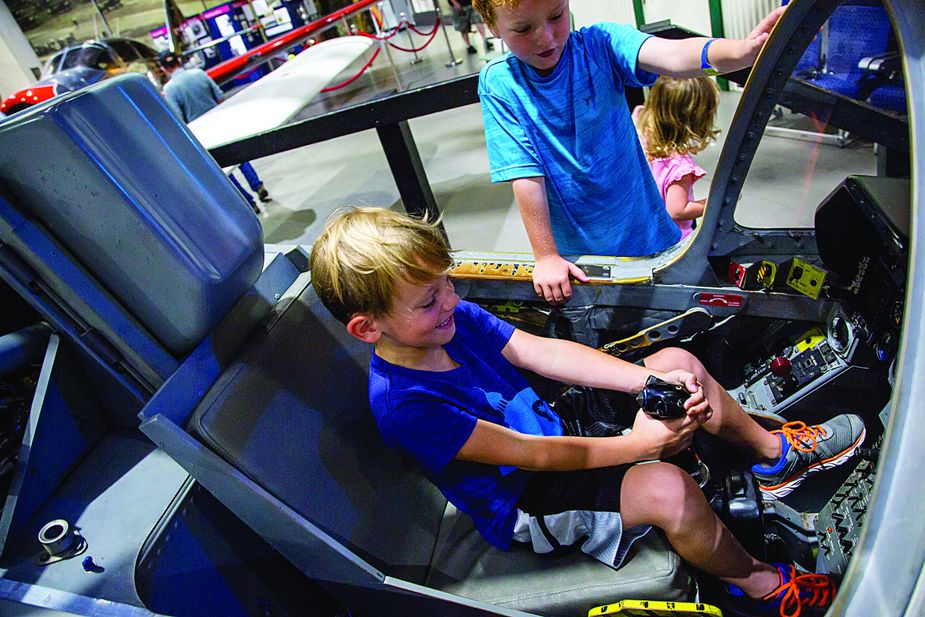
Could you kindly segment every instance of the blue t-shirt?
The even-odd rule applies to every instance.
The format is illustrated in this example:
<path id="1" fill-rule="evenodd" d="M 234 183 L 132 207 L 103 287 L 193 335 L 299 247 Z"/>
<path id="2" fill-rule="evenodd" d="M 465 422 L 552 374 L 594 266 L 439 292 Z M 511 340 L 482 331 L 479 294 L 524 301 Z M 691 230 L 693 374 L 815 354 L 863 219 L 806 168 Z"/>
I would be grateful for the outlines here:
<path id="1" fill-rule="evenodd" d="M 653 84 L 657 76 L 637 69 L 638 50 L 648 36 L 633 28 L 615 24 L 600 24 L 572 32 L 560 61 L 552 73 L 544 77 L 510 54 L 494 60 L 481 69 L 479 87 L 492 180 L 498 182 L 528 177 L 545 177 L 552 231 L 559 253 L 634 256 L 654 254 L 678 243 L 681 233 L 670 217 L 655 185 L 625 98 L 625 85 L 637 87 Z"/>
<path id="2" fill-rule="evenodd" d="M 501 353 L 514 331 L 513 327 L 473 304 L 462 300 L 455 311 L 456 334 L 444 349 L 460 366 L 448 372 L 433 372 L 410 369 L 394 365 L 373 354 L 370 365 L 369 389 L 370 405 L 378 427 L 386 443 L 404 449 L 416 459 L 424 473 L 459 510 L 471 516 L 484 538 L 501 549 L 509 548 L 516 516 L 516 502 L 523 491 L 531 472 L 514 468 L 453 460 L 470 436 L 478 419 L 502 425 L 524 434 L 545 435 L 563 435 L 561 420 L 544 401 L 540 400 L 519 372 Z"/>

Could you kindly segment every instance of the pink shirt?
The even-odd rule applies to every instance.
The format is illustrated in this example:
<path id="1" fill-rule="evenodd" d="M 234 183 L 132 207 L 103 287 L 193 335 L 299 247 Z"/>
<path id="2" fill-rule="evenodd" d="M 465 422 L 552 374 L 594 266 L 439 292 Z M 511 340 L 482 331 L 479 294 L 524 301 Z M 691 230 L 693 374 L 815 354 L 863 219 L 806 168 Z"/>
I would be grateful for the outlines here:
<path id="1" fill-rule="evenodd" d="M 706 175 L 705 170 L 698 166 L 689 154 L 676 154 L 666 158 L 651 160 L 649 164 L 662 198 L 666 199 L 668 188 L 688 175 L 692 175 L 694 180 L 689 191 L 688 200 L 693 202 L 693 184 L 698 180 Z M 681 230 L 683 240 L 693 231 L 693 220 L 684 220 L 675 222 Z"/>

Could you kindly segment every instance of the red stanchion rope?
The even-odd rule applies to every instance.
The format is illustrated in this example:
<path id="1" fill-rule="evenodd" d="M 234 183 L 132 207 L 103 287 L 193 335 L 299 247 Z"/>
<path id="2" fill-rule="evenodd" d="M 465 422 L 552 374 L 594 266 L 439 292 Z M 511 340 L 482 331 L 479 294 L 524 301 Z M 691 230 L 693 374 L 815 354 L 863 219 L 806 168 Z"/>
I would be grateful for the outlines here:
<path id="1" fill-rule="evenodd" d="M 371 65 L 378 55 L 382 48 L 377 48 L 369 59 L 360 70 L 359 72 L 347 80 L 338 84 L 321 89 L 321 92 L 324 93 L 340 89 L 350 84 L 360 77 Z"/>
<path id="2" fill-rule="evenodd" d="M 359 30 L 355 33 L 359 35 L 379 41 L 386 41 L 392 38 L 398 34 L 402 25 L 405 25 L 414 32 L 420 35 L 432 38 L 436 33 L 440 22 L 436 22 L 433 29 L 429 32 L 425 32 L 418 30 L 408 19 L 404 19 L 386 35 L 380 34 L 376 35 Z M 420 51 L 429 44 L 430 40 L 421 47 L 413 50 L 399 47 L 393 44 L 391 46 L 402 51 Z"/>
<path id="3" fill-rule="evenodd" d="M 356 34 L 379 41 L 383 41 L 387 40 L 396 36 L 399 32 L 400 25 L 392 30 L 390 34 L 386 35 L 379 34 L 379 35 L 372 34 L 361 30 L 357 30 Z"/>
<path id="4" fill-rule="evenodd" d="M 438 28 L 440 23 L 438 18 L 435 22 L 434 26 L 434 30 L 426 33 L 419 30 L 409 21 L 407 19 L 403 21 L 405 22 L 410 29 L 416 33 L 421 36 L 428 36 L 432 35 L 434 31 Z"/>
<path id="5" fill-rule="evenodd" d="M 388 43 L 391 47 L 400 51 L 409 52 L 417 52 L 421 51 L 427 47 L 433 40 L 438 32 L 439 22 L 436 22 L 434 28 L 430 34 L 429 32 L 429 37 L 425 43 L 421 47 L 415 48 L 405 48 L 397 45 L 393 43 L 389 42 Z M 409 22 L 405 21 L 404 23 L 408 24 L 410 26 Z"/>

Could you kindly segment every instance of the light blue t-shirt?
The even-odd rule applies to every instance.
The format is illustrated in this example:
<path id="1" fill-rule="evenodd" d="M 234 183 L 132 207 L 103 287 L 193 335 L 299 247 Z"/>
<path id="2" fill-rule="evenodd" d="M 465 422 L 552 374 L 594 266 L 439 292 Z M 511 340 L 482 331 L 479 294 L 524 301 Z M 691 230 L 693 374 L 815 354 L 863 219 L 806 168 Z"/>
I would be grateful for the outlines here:
<path id="1" fill-rule="evenodd" d="M 502 549 L 510 547 L 518 501 L 532 473 L 521 469 L 454 460 L 456 454 L 469 438 L 479 419 L 501 425 L 523 434 L 542 435 L 563 435 L 562 422 L 548 404 L 541 400 L 519 372 L 501 353 L 514 331 L 514 327 L 471 303 L 462 300 L 455 310 L 456 334 L 444 348 L 459 365 L 456 369 L 444 372 L 419 371 L 394 365 L 373 354 L 370 365 L 369 388 L 370 406 L 385 443 L 404 449 L 416 459 L 425 474 L 458 509 L 472 517 L 477 528 L 488 541 Z"/>
<path id="2" fill-rule="evenodd" d="M 572 32 L 559 63 L 551 74 L 544 77 L 509 53 L 489 63 L 481 71 L 479 85 L 492 182 L 498 182 L 530 177 L 545 177 L 553 235 L 560 255 L 590 254 L 628 256 L 650 255 L 678 243 L 681 233 L 668 214 L 641 148 L 625 97 L 625 86 L 641 87 L 653 84 L 657 76 L 637 68 L 638 51 L 648 36 L 629 26 L 603 23 Z"/>
<path id="3" fill-rule="evenodd" d="M 179 68 L 173 74 L 163 89 L 165 97 L 168 103 L 185 122 L 189 123 L 217 105 L 222 96 L 222 91 L 218 86 L 203 70 L 196 68 L 189 69 Z"/>

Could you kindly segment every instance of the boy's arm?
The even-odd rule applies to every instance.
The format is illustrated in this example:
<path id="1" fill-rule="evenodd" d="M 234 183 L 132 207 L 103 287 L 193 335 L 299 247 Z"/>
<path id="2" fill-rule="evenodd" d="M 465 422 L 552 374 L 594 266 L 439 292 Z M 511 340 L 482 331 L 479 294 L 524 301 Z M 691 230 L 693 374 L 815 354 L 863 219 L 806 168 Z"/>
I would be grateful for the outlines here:
<path id="1" fill-rule="evenodd" d="M 638 68 L 650 72 L 684 78 L 702 76 L 701 55 L 704 46 L 710 38 L 694 38 L 678 40 L 671 40 L 651 37 L 642 44 L 638 54 Z M 771 13 L 744 39 L 718 39 L 713 42 L 708 51 L 708 58 L 711 65 L 721 73 L 728 73 L 751 66 L 754 62 L 776 23 L 787 7 L 779 7 Z"/>
<path id="2" fill-rule="evenodd" d="M 703 417 L 692 416 L 667 422 L 654 420 L 639 411 L 631 433 L 625 436 L 598 438 L 563 436 L 559 437 L 525 435 L 483 420 L 478 420 L 469 438 L 456 454 L 455 459 L 493 465 L 511 466 L 528 470 L 569 471 L 627 464 L 644 460 L 655 460 L 672 456 L 688 448 L 693 433 L 704 421 Z"/>
<path id="3" fill-rule="evenodd" d="M 663 372 L 630 363 L 597 350 L 571 341 L 535 336 L 516 328 L 502 352 L 505 358 L 515 366 L 526 369 L 545 377 L 564 383 L 631 393 L 638 393 L 643 389 L 649 376 L 653 375 L 667 382 L 684 386 L 691 394 L 684 406 L 688 411 L 688 417 L 710 417 L 710 406 L 694 374 L 681 370 Z"/>
<path id="4" fill-rule="evenodd" d="M 561 304 L 571 297 L 570 275 L 583 282 L 589 281 L 587 275 L 577 266 L 561 257 L 556 246 L 552 233 L 544 177 L 531 177 L 512 180 L 512 188 L 536 262 L 533 274 L 534 288 L 538 296 L 542 296 L 551 304 Z"/>
<path id="5" fill-rule="evenodd" d="M 688 174 L 668 187 L 665 198 L 667 210 L 672 219 L 676 221 L 685 220 L 692 220 L 702 216 L 705 208 L 705 200 L 689 201 L 690 189 L 694 181 L 693 174 Z"/>
<path id="6" fill-rule="evenodd" d="M 515 366 L 564 383 L 634 393 L 641 392 L 649 375 L 665 378 L 661 373 L 622 360 L 581 344 L 566 340 L 536 336 L 516 328 L 501 354 Z"/>

